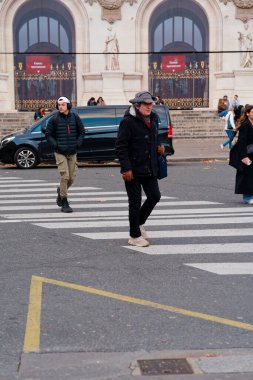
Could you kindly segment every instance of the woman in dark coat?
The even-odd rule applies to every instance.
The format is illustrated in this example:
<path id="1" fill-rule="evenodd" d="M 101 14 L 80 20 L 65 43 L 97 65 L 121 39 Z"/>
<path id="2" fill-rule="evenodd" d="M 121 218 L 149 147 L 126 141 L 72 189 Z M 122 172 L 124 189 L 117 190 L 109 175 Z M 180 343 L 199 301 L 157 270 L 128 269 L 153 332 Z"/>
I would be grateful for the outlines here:
<path id="1" fill-rule="evenodd" d="M 243 163 L 243 167 L 241 170 L 237 170 L 236 178 L 235 191 L 236 194 L 243 194 L 243 202 L 247 204 L 253 204 L 253 163 L 252 165 L 253 157 L 253 153 L 247 153 L 247 146 L 249 150 L 249 145 L 253 144 L 253 105 L 247 105 L 245 108 L 245 112 L 238 124 L 237 128 L 239 131 L 238 142 L 241 162 Z"/>

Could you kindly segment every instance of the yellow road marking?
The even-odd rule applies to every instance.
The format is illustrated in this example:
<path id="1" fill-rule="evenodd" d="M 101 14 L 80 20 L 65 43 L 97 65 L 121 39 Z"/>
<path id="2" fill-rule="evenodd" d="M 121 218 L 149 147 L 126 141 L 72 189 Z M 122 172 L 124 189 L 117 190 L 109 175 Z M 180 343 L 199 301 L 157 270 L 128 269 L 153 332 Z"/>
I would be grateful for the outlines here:
<path id="1" fill-rule="evenodd" d="M 24 341 L 24 345 L 23 350 L 26 354 L 26 352 L 38 352 L 40 345 L 40 321 L 41 311 L 42 291 L 42 287 L 43 281 L 39 278 L 32 276 L 29 301 L 28 311 L 26 327 L 26 331 Z"/>
<path id="2" fill-rule="evenodd" d="M 156 303 L 151 301 L 131 297 L 98 289 L 75 284 L 37 276 L 32 276 L 30 296 L 29 307 L 26 330 L 24 348 L 24 352 L 36 352 L 39 350 L 40 336 L 40 320 L 41 306 L 42 284 L 44 283 L 58 286 L 93 294 L 122 301 L 162 310 L 178 314 L 209 321 L 246 330 L 253 331 L 253 325 L 208 314 L 197 312 L 168 305 Z"/>

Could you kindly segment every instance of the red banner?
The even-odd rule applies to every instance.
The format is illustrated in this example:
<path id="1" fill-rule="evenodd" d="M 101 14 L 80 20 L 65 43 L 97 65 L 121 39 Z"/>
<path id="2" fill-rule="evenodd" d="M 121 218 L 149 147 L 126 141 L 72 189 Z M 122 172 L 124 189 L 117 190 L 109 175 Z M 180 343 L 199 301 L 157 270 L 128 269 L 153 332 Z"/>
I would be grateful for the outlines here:
<path id="1" fill-rule="evenodd" d="M 50 73 L 51 67 L 51 58 L 48 56 L 27 56 L 26 59 L 26 72 L 31 73 L 38 73 L 36 74 L 45 73 Z"/>
<path id="2" fill-rule="evenodd" d="M 185 71 L 185 56 L 180 55 L 178 56 L 172 55 L 174 56 L 169 56 L 165 55 L 167 56 L 162 56 L 162 70 L 163 72 L 172 73 L 180 73 Z"/>

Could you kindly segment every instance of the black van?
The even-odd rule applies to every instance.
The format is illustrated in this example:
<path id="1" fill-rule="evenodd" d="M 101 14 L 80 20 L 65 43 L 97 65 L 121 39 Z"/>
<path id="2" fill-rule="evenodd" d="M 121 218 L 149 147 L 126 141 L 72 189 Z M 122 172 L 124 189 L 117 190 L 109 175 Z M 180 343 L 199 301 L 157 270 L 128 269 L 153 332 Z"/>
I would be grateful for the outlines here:
<path id="1" fill-rule="evenodd" d="M 79 148 L 78 155 L 78 161 L 111 161 L 116 159 L 115 148 L 115 142 L 119 124 L 129 106 L 127 105 L 106 106 L 78 107 L 72 109 L 72 111 L 78 113 L 85 127 L 85 137 L 83 145 Z M 36 167 L 40 162 L 49 161 L 54 162 L 54 155 L 52 149 L 46 140 L 44 133 L 49 119 L 56 111 L 54 111 L 35 123 L 32 127 L 16 133 L 11 134 L 2 138 L 0 142 L 0 161 L 4 163 L 16 164 L 17 168 L 28 169 Z M 166 148 L 166 155 L 172 155 L 174 152 L 172 141 L 172 124 L 170 118 L 168 107 L 164 105 L 156 105 L 152 108 L 158 115 L 160 119 L 159 126 L 159 132 L 160 140 Z"/>

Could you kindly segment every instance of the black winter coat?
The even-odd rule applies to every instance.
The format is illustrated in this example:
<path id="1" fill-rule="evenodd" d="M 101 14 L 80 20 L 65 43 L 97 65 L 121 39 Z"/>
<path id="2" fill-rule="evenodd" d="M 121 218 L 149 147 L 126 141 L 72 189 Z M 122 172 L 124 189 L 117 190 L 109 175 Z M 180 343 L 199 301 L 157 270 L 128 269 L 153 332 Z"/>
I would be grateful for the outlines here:
<path id="1" fill-rule="evenodd" d="M 151 126 L 149 128 L 143 119 L 137 115 L 134 108 L 130 107 L 128 111 L 125 115 L 119 126 L 118 134 L 116 142 L 116 153 L 121 166 L 121 173 L 123 173 L 132 170 L 134 176 L 149 177 L 156 177 L 158 169 L 157 162 L 158 131 L 158 115 L 152 111 L 150 116 Z"/>
<path id="2" fill-rule="evenodd" d="M 236 177 L 235 192 L 236 194 L 253 195 L 253 163 L 249 166 L 244 165 L 242 171 L 237 171 Z M 239 146 L 240 156 L 241 159 L 248 157 L 253 161 L 253 154 L 247 154 L 247 146 L 253 143 L 253 127 L 249 120 L 248 120 L 241 124 L 239 131 L 238 142 Z"/>
<path id="3" fill-rule="evenodd" d="M 62 113 L 58 112 L 49 120 L 46 131 L 46 138 L 49 143 L 53 148 L 55 152 L 65 155 L 76 154 L 77 150 L 82 144 L 84 136 L 84 128 L 79 116 L 70 111 L 67 116 Z"/>

